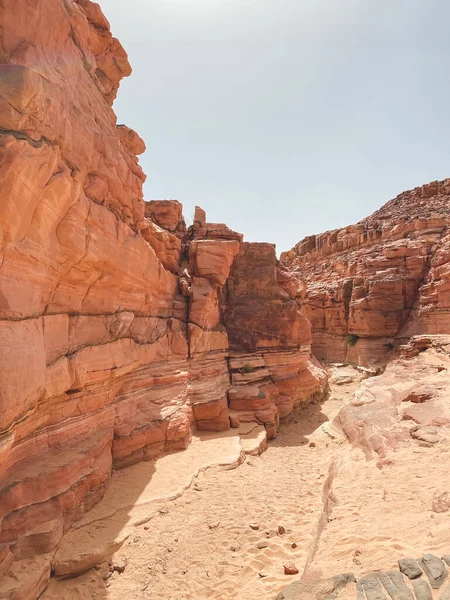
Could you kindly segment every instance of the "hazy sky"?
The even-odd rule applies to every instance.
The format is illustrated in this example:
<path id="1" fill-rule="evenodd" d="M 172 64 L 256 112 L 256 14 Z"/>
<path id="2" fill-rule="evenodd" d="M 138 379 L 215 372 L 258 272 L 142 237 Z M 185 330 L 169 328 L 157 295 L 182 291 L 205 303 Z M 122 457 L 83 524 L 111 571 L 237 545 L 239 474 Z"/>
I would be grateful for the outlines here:
<path id="1" fill-rule="evenodd" d="M 119 121 L 135 128 L 148 146 L 140 161 L 148 177 L 145 187 L 145 199 L 175 198 L 183 202 L 185 218 L 192 217 L 195 203 L 206 209 L 209 221 L 223 222 L 244 233 L 247 240 L 276 242 L 279 252 L 289 248 L 306 235 L 356 222 L 405 189 L 450 176 L 449 148 L 450 142 L 450 4 L 449 0 L 126 0 L 99 0 L 114 32 L 127 50 L 134 71 L 130 78 L 123 80 L 115 106 Z"/>

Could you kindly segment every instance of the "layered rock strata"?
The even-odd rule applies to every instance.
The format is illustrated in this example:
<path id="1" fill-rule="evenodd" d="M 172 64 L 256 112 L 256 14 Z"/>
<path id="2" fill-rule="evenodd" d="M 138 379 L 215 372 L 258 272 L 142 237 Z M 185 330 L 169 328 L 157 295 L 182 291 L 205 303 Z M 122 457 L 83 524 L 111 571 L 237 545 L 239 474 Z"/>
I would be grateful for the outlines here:
<path id="1" fill-rule="evenodd" d="M 372 215 L 358 224 L 306 238 L 288 252 L 282 254 L 281 261 L 286 268 L 296 273 L 299 279 L 305 278 L 308 288 L 308 296 L 304 304 L 304 314 L 311 320 L 313 335 L 313 351 L 318 358 L 330 360 L 348 360 L 352 362 L 371 363 L 385 362 L 392 354 L 394 347 L 410 336 L 421 334 L 439 334 L 450 328 L 450 237 L 449 230 L 450 208 L 450 179 L 438 182 L 434 182 L 401 194 Z"/>
<path id="2" fill-rule="evenodd" d="M 132 72 L 125 51 L 109 30 L 109 25 L 98 4 L 87 0 L 5 0 L 0 7 L 0 406 L 0 574 L 11 562 L 42 555 L 37 568 L 46 581 L 53 553 L 65 531 L 104 495 L 112 470 L 188 446 L 193 428 L 219 431 L 249 419 L 266 425 L 270 435 L 275 434 L 279 418 L 322 392 L 326 382 L 322 369 L 310 358 L 310 330 L 308 321 L 298 313 L 305 289 L 278 267 L 273 245 L 243 243 L 241 235 L 220 224 L 207 223 L 204 211 L 197 208 L 194 225 L 187 230 L 178 201 L 142 201 L 142 185 L 145 178 L 136 158 L 146 147 L 135 131 L 118 123 L 111 107 L 121 79 Z"/>
<path id="3" fill-rule="evenodd" d="M 326 386 L 326 375 L 322 368 L 310 355 L 311 334 L 309 321 L 299 313 L 303 301 L 304 289 L 293 286 L 288 276 L 276 266 L 275 247 L 271 244 L 255 244 L 243 243 L 233 264 L 224 299 L 224 321 L 229 335 L 231 384 L 229 391 L 229 405 L 231 410 L 240 412 L 238 417 L 242 420 L 255 418 L 273 432 L 277 429 L 279 419 L 288 416 L 293 410 L 321 393 Z"/>

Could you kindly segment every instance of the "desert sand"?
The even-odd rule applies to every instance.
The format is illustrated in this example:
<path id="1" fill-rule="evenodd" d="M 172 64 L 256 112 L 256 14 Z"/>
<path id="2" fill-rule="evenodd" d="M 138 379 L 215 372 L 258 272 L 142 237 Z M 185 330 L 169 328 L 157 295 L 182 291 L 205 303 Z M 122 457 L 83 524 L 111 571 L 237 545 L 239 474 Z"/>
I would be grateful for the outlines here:
<path id="1" fill-rule="evenodd" d="M 282 429 L 260 457 L 249 456 L 237 469 L 213 467 L 200 472 L 188 489 L 177 499 L 152 503 L 146 507 L 153 516 L 149 521 L 133 527 L 132 533 L 113 560 L 126 562 L 124 573 L 114 572 L 109 578 L 109 561 L 77 578 L 63 581 L 52 580 L 42 600 L 102 598 L 115 599 L 195 600 L 214 599 L 262 600 L 275 597 L 282 587 L 300 577 L 311 581 L 350 571 L 359 576 L 376 569 L 394 569 L 399 558 L 407 556 L 417 557 L 426 552 L 444 555 L 450 546 L 448 507 L 448 467 L 450 463 L 450 444 L 445 441 L 437 447 L 422 447 L 412 443 L 396 450 L 381 468 L 377 460 L 367 460 L 362 450 L 351 446 L 332 421 L 343 403 L 351 401 L 362 377 L 353 367 L 335 367 L 332 372 L 330 395 L 324 403 L 309 406 Z M 292 561 L 299 571 L 299 576 L 285 575 L 283 564 Z M 137 465 L 133 477 L 146 467 Z M 350 586 L 347 597 L 357 597 Z M 441 508 L 436 508 L 436 498 L 441 498 Z M 105 508 L 108 496 L 98 506 Z"/>

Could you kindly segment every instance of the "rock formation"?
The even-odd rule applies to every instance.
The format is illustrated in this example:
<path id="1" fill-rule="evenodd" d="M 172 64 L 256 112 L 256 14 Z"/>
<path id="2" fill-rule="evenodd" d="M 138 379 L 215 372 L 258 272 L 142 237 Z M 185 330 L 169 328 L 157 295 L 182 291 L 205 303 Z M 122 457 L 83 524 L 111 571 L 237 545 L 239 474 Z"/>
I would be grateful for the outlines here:
<path id="1" fill-rule="evenodd" d="M 285 268 L 296 273 L 300 282 L 304 277 L 308 287 L 308 297 L 304 304 L 304 313 L 312 323 L 314 354 L 320 359 L 373 363 L 385 362 L 397 345 L 413 335 L 424 334 L 438 334 L 449 329 L 450 301 L 449 225 L 450 211 L 450 179 L 434 182 L 401 194 L 372 215 L 355 225 L 305 238 L 290 251 L 282 254 L 281 261 Z"/>
<path id="2" fill-rule="evenodd" d="M 204 211 L 197 208 L 193 227 L 186 228 L 178 201 L 142 201 L 143 173 L 136 158 L 146 147 L 134 130 L 118 124 L 111 106 L 122 78 L 132 73 L 124 49 L 112 35 L 99 5 L 89 0 L 3 0 L 0 7 L 0 403 L 0 575 L 14 562 L 17 578 L 33 555 L 46 555 L 39 568 L 42 581 L 49 577 L 52 555 L 66 530 L 103 496 L 113 468 L 119 468 L 188 446 L 192 429 L 221 430 L 250 420 L 265 424 L 270 436 L 276 433 L 279 419 L 322 392 L 327 382 L 323 371 L 310 355 L 310 325 L 299 312 L 306 290 L 297 280 L 278 266 L 273 245 L 244 243 L 241 236 L 221 224 L 207 223 Z"/>
<path id="3" fill-rule="evenodd" d="M 298 309 L 302 304 L 302 297 L 295 286 L 292 290 L 284 283 L 287 278 L 284 272 L 276 268 L 275 247 L 270 244 L 253 244 L 243 243 L 234 262 L 227 285 L 224 312 L 224 321 L 228 332 L 230 348 L 230 365 L 232 386 L 229 390 L 229 401 L 230 409 L 241 411 L 240 419 L 252 419 L 254 415 L 272 431 L 276 429 L 278 418 L 288 416 L 292 410 L 312 398 L 326 386 L 326 377 L 322 368 L 310 355 L 311 334 L 309 321 L 299 313 Z"/>
<path id="4" fill-rule="evenodd" d="M 408 343 L 400 347 L 400 358 L 390 361 L 382 374 L 365 379 L 355 393 L 353 399 L 342 407 L 337 418 L 340 427 L 350 442 L 361 449 L 368 459 L 378 457 L 379 465 L 383 466 L 385 458 L 398 448 L 406 445 L 413 440 L 421 446 L 430 447 L 447 438 L 450 424 L 450 408 L 448 400 L 448 391 L 450 387 L 450 362 L 449 355 L 450 339 L 448 335 L 435 335 L 431 336 L 413 336 Z"/>
<path id="5" fill-rule="evenodd" d="M 399 571 L 393 570 L 385 572 L 377 571 L 368 574 L 358 579 L 351 573 L 346 573 L 326 579 L 310 582 L 297 581 L 285 587 L 274 600 L 340 600 L 352 598 L 367 598 L 367 600 L 385 600 L 398 598 L 404 600 L 424 600 L 433 598 L 432 590 L 441 588 L 449 575 L 447 567 L 450 559 L 447 555 L 441 558 L 431 554 L 425 554 L 420 560 L 402 559 L 398 561 Z M 439 596 L 440 599 L 445 600 L 450 597 L 450 588 L 448 584 Z M 411 587 L 407 583 L 410 579 Z"/>

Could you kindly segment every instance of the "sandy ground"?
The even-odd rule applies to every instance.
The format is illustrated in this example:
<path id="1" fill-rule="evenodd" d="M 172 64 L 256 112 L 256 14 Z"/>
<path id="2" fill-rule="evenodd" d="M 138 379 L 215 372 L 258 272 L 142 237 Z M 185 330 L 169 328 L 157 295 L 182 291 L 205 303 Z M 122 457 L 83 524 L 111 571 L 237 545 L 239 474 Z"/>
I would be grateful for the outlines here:
<path id="1" fill-rule="evenodd" d="M 153 506 L 153 519 L 133 527 L 133 531 L 116 556 L 127 561 L 125 571 L 108 577 L 108 562 L 74 579 L 52 582 L 42 598 L 48 600 L 108 599 L 113 600 L 149 599 L 160 600 L 263 600 L 275 598 L 282 587 L 301 576 L 308 580 L 349 571 L 359 575 L 376 568 L 390 569 L 403 556 L 420 556 L 425 552 L 450 553 L 450 482 L 448 475 L 450 444 L 444 443 L 430 449 L 411 445 L 394 452 L 391 463 L 380 469 L 374 461 L 366 461 L 361 451 L 352 448 L 333 426 L 332 421 L 342 404 L 351 398 L 360 377 L 354 369 L 335 369 L 329 399 L 321 405 L 311 405 L 282 428 L 277 438 L 260 457 L 250 457 L 240 466 L 232 470 L 213 468 L 200 473 L 191 487 L 176 499 L 163 501 Z M 291 560 L 299 570 L 297 577 L 284 575 L 283 563 Z"/>

